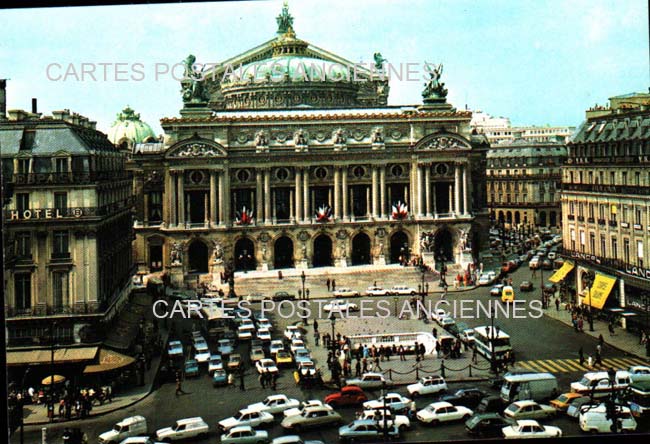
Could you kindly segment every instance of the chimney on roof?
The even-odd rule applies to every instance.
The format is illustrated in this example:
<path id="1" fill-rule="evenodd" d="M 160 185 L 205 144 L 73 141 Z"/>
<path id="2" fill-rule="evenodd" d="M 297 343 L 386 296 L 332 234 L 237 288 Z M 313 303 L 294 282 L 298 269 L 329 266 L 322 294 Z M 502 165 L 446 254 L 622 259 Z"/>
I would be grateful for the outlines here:
<path id="1" fill-rule="evenodd" d="M 5 79 L 0 79 L 0 120 L 5 120 L 7 119 L 6 114 L 6 86 L 7 80 Z"/>
<path id="2" fill-rule="evenodd" d="M 34 114 L 37 114 L 37 98 L 32 98 L 32 108 L 31 112 Z"/>

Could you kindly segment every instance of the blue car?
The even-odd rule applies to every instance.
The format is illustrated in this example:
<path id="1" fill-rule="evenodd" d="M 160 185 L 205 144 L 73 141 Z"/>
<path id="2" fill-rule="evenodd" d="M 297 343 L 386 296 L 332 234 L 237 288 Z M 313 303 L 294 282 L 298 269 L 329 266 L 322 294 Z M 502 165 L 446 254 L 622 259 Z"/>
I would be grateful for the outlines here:
<path id="1" fill-rule="evenodd" d="M 310 351 L 309 350 L 305 348 L 300 348 L 302 349 L 297 349 L 294 354 L 294 361 L 298 364 L 303 361 L 310 361 L 312 360 Z"/>
<path id="2" fill-rule="evenodd" d="M 349 443 L 364 440 L 375 442 L 380 442 L 384 436 L 383 424 L 379 424 L 373 420 L 356 420 L 349 424 L 339 428 L 339 438 L 341 442 Z M 394 424 L 388 428 L 387 434 L 390 439 L 394 439 L 399 437 L 399 429 Z"/>
<path id="3" fill-rule="evenodd" d="M 186 378 L 187 377 L 194 377 L 199 376 L 199 366 L 198 362 L 194 359 L 190 359 L 185 362 L 185 364 L 184 369 Z"/>
<path id="4" fill-rule="evenodd" d="M 226 356 L 231 354 L 234 350 L 233 343 L 230 339 L 220 339 L 218 342 L 218 351 L 222 356 Z"/>
<path id="5" fill-rule="evenodd" d="M 212 378 L 213 386 L 217 387 L 218 386 L 224 386 L 228 384 L 228 379 L 226 371 L 222 369 L 218 369 L 213 372 Z"/>

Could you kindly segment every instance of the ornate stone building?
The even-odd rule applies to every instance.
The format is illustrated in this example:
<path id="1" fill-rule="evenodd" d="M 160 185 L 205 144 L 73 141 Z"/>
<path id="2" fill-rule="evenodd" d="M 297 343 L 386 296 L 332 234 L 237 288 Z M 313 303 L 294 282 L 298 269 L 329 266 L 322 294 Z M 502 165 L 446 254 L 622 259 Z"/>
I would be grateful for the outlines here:
<path id="1" fill-rule="evenodd" d="M 568 146 L 568 158 L 562 172 L 562 218 L 564 257 L 576 265 L 574 274 L 570 275 L 575 281 L 577 302 L 592 306 L 594 310 L 603 310 L 620 314 L 623 325 L 636 330 L 647 327 L 650 297 L 650 128 L 650 93 L 635 93 L 611 98 L 609 107 L 593 107 L 587 111 L 587 117 Z"/>
<path id="2" fill-rule="evenodd" d="M 131 178 L 125 170 L 126 155 L 118 150 L 87 118 L 65 110 L 52 112 L 53 116 L 40 116 L 34 105 L 31 113 L 20 110 L 10 110 L 8 119 L 3 112 L 0 116 L 0 140 L 3 181 L 3 233 L 5 249 L 4 284 L 6 322 L 9 346 L 36 345 L 49 337 L 48 329 L 56 322 L 54 337 L 58 345 L 75 342 L 93 342 L 102 338 L 103 330 L 128 298 L 133 270 L 131 247 L 133 236 Z"/>
<path id="3" fill-rule="evenodd" d="M 387 106 L 388 80 L 383 74 L 384 58 L 375 53 L 375 69 L 355 66 L 352 62 L 296 38 L 286 5 L 278 19 L 278 37 L 224 62 L 214 70 L 199 72 L 193 69 L 194 56 L 187 57 L 186 79 L 182 82 L 184 106 L 179 117 L 161 119 L 166 139 L 162 143 L 137 145 L 129 165 L 135 175 L 136 211 L 136 260 L 142 271 L 168 270 L 177 282 L 194 273 L 215 273 L 232 260 L 237 269 L 279 269 L 289 267 L 341 266 L 397 262 L 400 257 L 421 255 L 432 264 L 438 256 L 453 262 L 470 261 L 471 230 L 479 219 L 486 223 L 484 170 L 487 145 L 484 137 L 470 135 L 471 112 L 455 110 L 445 99 L 447 91 L 440 79 L 442 65 L 431 71 L 422 106 Z"/>
<path id="4" fill-rule="evenodd" d="M 111 126 L 107 134 L 110 141 L 121 149 L 131 151 L 136 143 L 147 143 L 159 141 L 149 125 L 140 119 L 140 114 L 136 112 L 127 105 L 121 112 L 117 114 L 115 122 Z"/>
<path id="5" fill-rule="evenodd" d="M 518 139 L 513 142 L 504 142 L 492 146 L 487 155 L 487 194 L 490 217 L 494 222 L 517 226 L 559 227 L 561 220 L 560 195 L 561 181 L 561 167 L 566 159 L 566 148 L 563 142 L 543 142 Z"/>

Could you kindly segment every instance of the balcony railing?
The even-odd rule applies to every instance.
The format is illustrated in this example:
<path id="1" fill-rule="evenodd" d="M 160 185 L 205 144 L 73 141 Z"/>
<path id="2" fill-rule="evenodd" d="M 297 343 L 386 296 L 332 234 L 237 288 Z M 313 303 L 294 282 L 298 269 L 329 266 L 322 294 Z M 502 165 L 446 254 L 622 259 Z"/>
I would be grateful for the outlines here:
<path id="1" fill-rule="evenodd" d="M 13 174 L 12 180 L 15 185 L 42 185 L 81 184 L 89 184 L 102 181 L 112 181 L 126 179 L 131 177 L 130 173 L 126 171 L 97 171 L 91 172 L 37 173 L 21 173 Z"/>
<path id="2" fill-rule="evenodd" d="M 642 195 L 645 196 L 650 195 L 650 186 L 613 185 L 590 184 L 563 183 L 563 191 L 569 191 L 590 192 L 601 193 Z"/>

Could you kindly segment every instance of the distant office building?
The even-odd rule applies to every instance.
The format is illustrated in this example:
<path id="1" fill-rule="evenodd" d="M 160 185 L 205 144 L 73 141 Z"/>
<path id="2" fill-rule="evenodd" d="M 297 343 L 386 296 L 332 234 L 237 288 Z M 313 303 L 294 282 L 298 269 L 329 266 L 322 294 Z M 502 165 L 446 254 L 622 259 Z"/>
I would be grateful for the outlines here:
<path id="1" fill-rule="evenodd" d="M 568 160 L 563 169 L 562 188 L 563 240 L 565 257 L 577 266 L 575 281 L 578 302 L 590 306 L 596 310 L 604 310 L 622 315 L 623 324 L 631 329 L 647 328 L 650 289 L 650 93 L 635 93 L 611 98 L 608 107 L 596 106 L 586 112 L 587 118 L 568 145 Z"/>
<path id="2" fill-rule="evenodd" d="M 530 143 L 539 142 L 552 142 L 559 141 L 566 142 L 575 131 L 575 127 L 565 126 L 554 127 L 548 126 L 512 126 L 509 118 L 499 117 L 493 117 L 477 109 L 473 114 L 470 125 L 476 133 L 485 135 L 489 142 L 492 146 L 504 142 L 511 142 L 517 139 L 521 139 Z"/>

